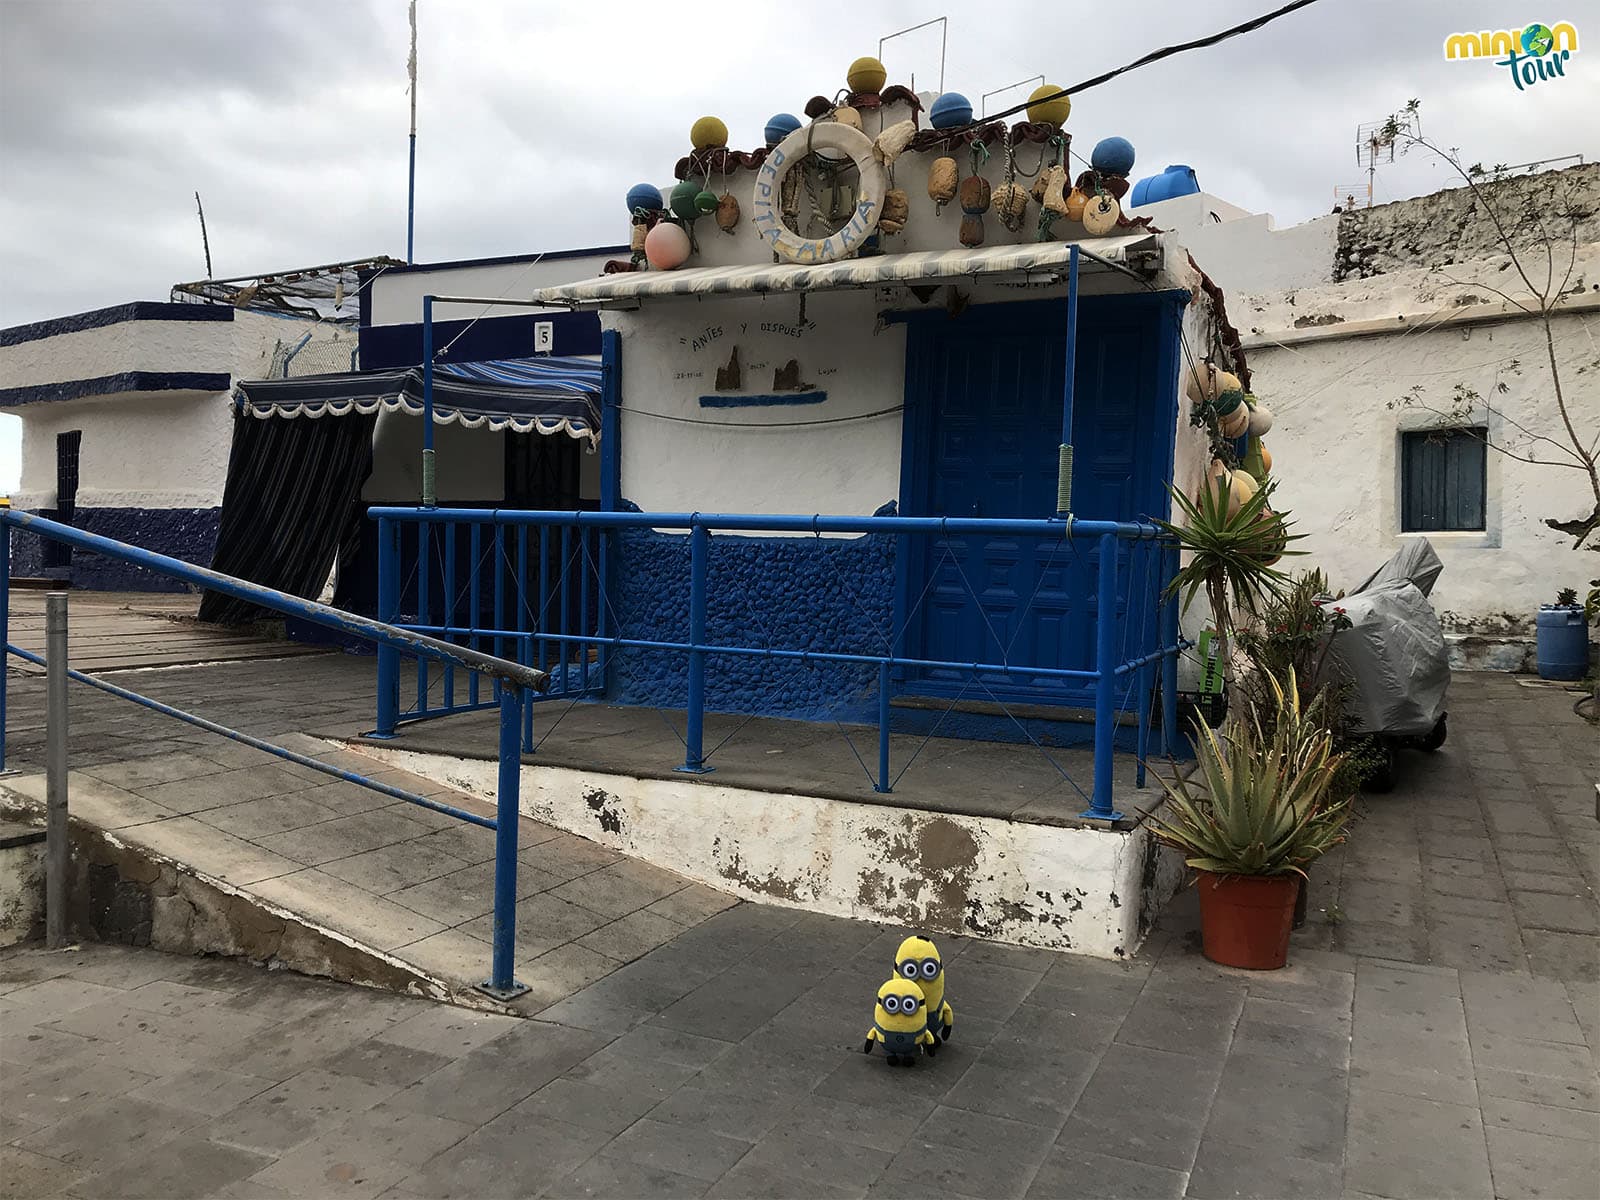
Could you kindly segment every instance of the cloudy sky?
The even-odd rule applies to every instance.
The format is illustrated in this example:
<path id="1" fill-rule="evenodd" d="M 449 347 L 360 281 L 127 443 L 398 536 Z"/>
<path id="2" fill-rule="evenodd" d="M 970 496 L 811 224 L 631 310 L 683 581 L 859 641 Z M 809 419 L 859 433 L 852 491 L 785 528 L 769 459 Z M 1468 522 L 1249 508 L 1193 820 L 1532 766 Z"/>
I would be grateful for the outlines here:
<path id="1" fill-rule="evenodd" d="M 407 30 L 405 0 L 0 0 L 0 326 L 141 298 L 164 298 L 170 284 L 206 274 L 192 193 L 203 194 L 216 274 L 227 276 L 381 253 L 405 256 Z M 1037 73 L 1066 86 L 1163 44 L 1202 35 L 1274 7 L 1274 0 L 1139 0 L 1115 6 L 1081 0 L 864 6 L 858 0 L 665 6 L 597 0 L 420 0 L 417 258 L 424 261 L 614 243 L 627 236 L 622 194 L 635 180 L 668 178 L 696 115 L 722 115 L 736 145 L 757 145 L 766 117 L 841 86 L 846 63 L 898 28 L 949 13 L 946 86 L 973 97 Z M 1180 161 L 1194 166 L 1205 189 L 1290 224 L 1329 210 L 1335 186 L 1360 179 L 1353 152 L 1355 127 L 1419 96 L 1429 132 L 1489 163 L 1600 151 L 1600 19 L 1568 77 L 1518 93 L 1502 68 L 1442 60 L 1445 33 L 1582 16 L 1472 0 L 1324 0 L 1255 33 L 1143 69 L 1081 95 L 1068 122 L 1081 147 L 1114 132 L 1135 142 L 1142 170 Z M 893 40 L 883 54 L 893 80 L 938 84 L 938 28 Z M 1380 168 L 1379 200 L 1431 190 L 1444 182 L 1443 170 L 1415 159 Z"/>
<path id="2" fill-rule="evenodd" d="M 216 275 L 229 276 L 405 250 L 408 25 L 405 0 L 0 0 L 0 327 L 166 293 L 171 284 L 206 274 L 192 193 L 204 198 Z M 669 6 L 601 0 L 419 0 L 420 60 L 416 258 L 423 261 L 611 244 L 627 238 L 622 196 L 633 181 L 668 179 L 694 117 L 711 112 L 727 120 L 735 146 L 758 145 L 766 118 L 842 86 L 846 64 L 898 29 L 949 14 L 945 86 L 973 98 L 1036 74 L 1066 86 L 1166 44 L 1206 34 L 1274 7 L 1274 0 L 1130 0 L 985 0 L 980 4 L 863 5 L 857 0 Z M 1518 92 L 1502 67 L 1443 60 L 1443 36 L 1457 29 L 1498 29 L 1583 15 L 1472 0 L 1324 0 L 1252 34 L 1134 72 L 1079 96 L 1068 125 L 1082 148 L 1113 132 L 1136 144 L 1140 174 L 1176 161 L 1194 166 L 1205 189 L 1289 225 L 1330 210 L 1335 187 L 1362 179 L 1354 157 L 1355 128 L 1420 97 L 1427 131 L 1486 164 L 1600 151 L 1600 20 L 1577 24 L 1584 44 L 1567 77 Z M 938 26 L 891 41 L 883 55 L 892 80 L 935 89 L 941 61 Z M 1415 157 L 1380 167 L 1379 201 L 1431 191 L 1447 182 L 1443 168 Z M 1021 99 L 1026 90 L 992 97 L 990 111 Z"/>

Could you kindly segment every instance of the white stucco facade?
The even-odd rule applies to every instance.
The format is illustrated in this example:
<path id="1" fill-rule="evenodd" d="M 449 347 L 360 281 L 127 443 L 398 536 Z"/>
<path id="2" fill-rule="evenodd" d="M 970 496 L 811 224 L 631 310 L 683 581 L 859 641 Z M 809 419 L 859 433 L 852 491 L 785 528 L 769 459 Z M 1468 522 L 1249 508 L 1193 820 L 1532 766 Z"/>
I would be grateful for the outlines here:
<path id="1" fill-rule="evenodd" d="M 22 482 L 11 500 L 17 508 L 51 508 L 56 502 L 56 437 L 74 429 L 82 432 L 77 503 L 80 508 L 173 509 L 213 508 L 221 504 L 232 434 L 231 386 L 235 381 L 266 376 L 276 356 L 311 333 L 308 349 L 333 338 L 337 330 L 308 321 L 236 310 L 228 320 L 129 319 L 0 346 L 0 389 L 49 387 L 105 379 L 117 391 L 24 403 L 10 409 L 22 425 Z M 171 376 L 176 374 L 214 376 L 227 382 L 215 391 L 184 387 L 155 390 L 124 389 L 117 381 L 126 376 Z"/>
<path id="2" fill-rule="evenodd" d="M 422 300 L 425 295 L 495 298 L 525 298 L 539 288 L 602 274 L 606 261 L 627 257 L 627 250 L 604 250 L 597 252 L 562 252 L 546 258 L 532 257 L 506 262 L 430 266 L 428 270 L 388 270 L 378 273 L 369 284 L 371 325 L 414 324 L 422 320 Z M 457 305 L 436 305 L 436 321 L 471 319 L 483 316 L 527 315 L 527 307 L 487 307 L 481 304 Z"/>
<path id="3" fill-rule="evenodd" d="M 1280 231 L 1264 213 L 1230 218 L 1204 193 L 1138 209 L 1161 227 L 1177 229 L 1211 278 L 1223 288 L 1253 375 L 1253 391 L 1276 412 L 1277 422 L 1265 440 L 1273 456 L 1278 503 L 1291 513 L 1307 556 L 1289 567 L 1320 566 L 1341 588 L 1357 585 L 1409 537 L 1427 536 L 1445 564 L 1432 598 L 1463 665 L 1531 666 L 1532 617 L 1562 586 L 1583 590 L 1595 573 L 1591 555 L 1572 552 L 1572 538 L 1546 527 L 1545 519 L 1578 519 L 1596 503 L 1585 474 L 1561 446 L 1571 444 L 1554 401 L 1542 323 L 1501 294 L 1531 301 L 1488 223 L 1461 217 L 1466 202 L 1459 190 L 1322 218 Z M 1488 431 L 1483 530 L 1409 533 L 1402 529 L 1402 443 L 1406 433 L 1449 425 L 1458 384 L 1483 398 L 1458 415 Z M 1585 439 L 1600 437 L 1600 376 L 1592 367 L 1600 306 L 1600 245 L 1585 228 L 1552 329 L 1569 411 Z M 1561 174 L 1584 195 L 1600 195 L 1600 169 L 1585 167 Z M 1536 176 L 1513 179 L 1503 186 L 1548 191 L 1556 182 Z M 1543 250 L 1528 250 L 1543 280 Z"/>
<path id="4" fill-rule="evenodd" d="M 1144 826 L 1122 831 L 1029 824 L 1002 819 L 836 800 L 824 797 L 525 765 L 519 782 L 521 814 L 747 899 L 846 917 L 1110 958 L 1129 958 L 1178 880 L 1172 862 L 1156 851 Z M 358 749 L 379 761 L 493 802 L 499 790 L 496 762 L 364 745 Z M 596 823 L 602 807 L 610 820 Z"/>

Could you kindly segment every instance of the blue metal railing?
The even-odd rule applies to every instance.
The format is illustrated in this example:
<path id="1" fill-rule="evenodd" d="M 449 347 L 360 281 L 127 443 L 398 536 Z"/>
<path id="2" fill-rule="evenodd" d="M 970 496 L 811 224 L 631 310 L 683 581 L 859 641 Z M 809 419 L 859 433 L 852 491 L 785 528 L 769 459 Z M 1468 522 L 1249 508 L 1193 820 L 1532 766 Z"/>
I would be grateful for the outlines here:
<path id="1" fill-rule="evenodd" d="M 83 551 L 93 552 L 373 642 L 389 654 L 405 653 L 492 679 L 501 715 L 501 760 L 496 815 L 490 819 L 304 755 L 81 672 L 69 669 L 69 677 L 112 695 L 319 772 L 496 832 L 494 913 L 491 973 L 481 989 L 499 998 L 509 998 L 527 990 L 514 979 L 515 914 L 520 773 L 519 737 L 524 696 L 542 691 L 548 677 L 537 669 L 434 637 L 347 612 L 26 513 L 0 509 L 0 639 L 7 653 L 42 667 L 43 657 L 9 643 L 11 535 L 14 527 Z M 0 771 L 5 768 L 4 732 L 7 718 L 7 673 L 0 668 Z"/>
<path id="2" fill-rule="evenodd" d="M 1094 777 L 1086 818 L 1120 819 L 1112 802 L 1113 756 L 1118 721 L 1131 707 L 1136 726 L 1136 784 L 1144 787 L 1155 690 L 1162 691 L 1162 746 L 1169 753 L 1176 747 L 1177 658 L 1183 647 L 1176 603 L 1161 597 L 1177 566 L 1177 545 L 1154 525 L 1065 519 L 1037 520 L 457 509 L 380 507 L 369 510 L 379 527 L 379 616 L 390 623 L 474 647 L 486 644 L 552 672 L 551 687 L 531 701 L 605 696 L 616 650 L 683 655 L 687 660 L 684 772 L 706 772 L 704 737 L 708 663 L 717 658 L 876 668 L 878 752 L 874 791 L 890 792 L 890 704 L 895 673 L 938 671 L 975 680 L 996 676 L 1093 687 Z M 1010 662 L 1004 645 L 998 662 L 960 662 L 900 653 L 901 629 L 882 652 L 737 644 L 707 640 L 712 531 L 760 534 L 880 534 L 904 538 L 1015 537 L 1061 546 L 1090 539 L 1096 547 L 1097 588 L 1080 600 L 1097 608 L 1092 664 Z M 608 556 L 617 553 L 611 538 L 627 530 L 687 531 L 689 588 L 685 640 L 624 636 L 609 595 Z M 404 723 L 483 708 L 471 679 L 461 700 L 455 666 L 446 662 L 439 680 L 419 661 L 415 704 L 401 711 L 399 649 L 379 646 L 377 736 L 390 737 Z M 523 750 L 532 751 L 533 703 L 524 704 Z M 457 549 L 469 547 L 465 570 Z"/>

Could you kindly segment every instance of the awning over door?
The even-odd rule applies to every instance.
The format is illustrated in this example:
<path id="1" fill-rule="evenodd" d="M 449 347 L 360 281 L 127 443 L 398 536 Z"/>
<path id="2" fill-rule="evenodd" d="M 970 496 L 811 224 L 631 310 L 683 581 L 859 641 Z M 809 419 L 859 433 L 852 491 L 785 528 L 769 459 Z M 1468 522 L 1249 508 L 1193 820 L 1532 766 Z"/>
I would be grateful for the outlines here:
<path id="1" fill-rule="evenodd" d="M 622 273 L 538 290 L 531 298 L 536 304 L 577 306 L 673 295 L 718 295 L 831 290 L 876 286 L 928 284 L 987 276 L 1026 275 L 1052 276 L 1064 274 L 1074 242 L 1047 242 L 944 251 L 924 251 L 859 258 L 812 266 L 786 263 Z M 1159 238 L 1142 230 L 1128 235 L 1091 239 L 1080 244 L 1082 271 L 1114 270 L 1137 263 L 1145 271 L 1159 265 Z"/>
<path id="2" fill-rule="evenodd" d="M 547 357 L 458 364 L 435 364 L 433 398 L 435 423 L 552 434 L 562 433 L 596 443 L 600 435 L 601 364 L 593 359 Z M 424 413 L 422 368 L 325 375 L 238 383 L 234 394 L 240 409 L 256 417 L 311 418 L 398 411 L 418 417 Z"/>

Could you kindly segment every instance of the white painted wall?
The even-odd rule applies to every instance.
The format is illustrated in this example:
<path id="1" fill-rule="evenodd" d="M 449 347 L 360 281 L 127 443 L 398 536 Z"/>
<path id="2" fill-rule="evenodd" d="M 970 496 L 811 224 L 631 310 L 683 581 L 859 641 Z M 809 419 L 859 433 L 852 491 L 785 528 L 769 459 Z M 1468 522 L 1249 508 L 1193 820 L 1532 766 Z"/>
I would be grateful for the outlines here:
<path id="1" fill-rule="evenodd" d="M 899 495 L 901 412 L 895 411 L 857 421 L 799 428 L 781 427 L 784 422 L 825 420 L 897 409 L 904 397 L 904 326 L 877 327 L 877 306 L 872 293 L 828 293 L 807 298 L 807 325 L 800 325 L 798 296 L 701 301 L 683 299 L 648 305 L 638 313 L 608 313 L 603 319 L 621 332 L 623 369 L 622 494 L 645 510 L 868 514 Z M 715 374 L 738 345 L 746 392 L 770 391 L 774 369 L 793 358 L 800 362 L 804 380 L 829 394 L 820 405 L 710 409 L 699 406 L 699 396 L 715 394 Z"/>
<path id="2" fill-rule="evenodd" d="M 1527 428 L 1526 434 L 1489 419 L 1490 439 L 1521 448 L 1529 435 L 1564 438 L 1549 389 L 1542 331 L 1536 321 L 1524 320 L 1374 337 L 1309 340 L 1282 346 L 1260 345 L 1248 351 L 1257 393 L 1275 410 L 1278 421 L 1268 438 L 1284 506 L 1291 510 L 1310 557 L 1303 563 L 1323 566 L 1337 586 L 1352 586 L 1393 553 L 1407 535 L 1400 533 L 1400 433 L 1438 424 L 1437 419 L 1419 409 L 1388 406 L 1420 384 L 1433 407 L 1447 409 L 1456 382 L 1470 386 Z M 1487 529 L 1482 533 L 1428 533 L 1445 566 L 1432 597 L 1448 629 L 1499 631 L 1507 625 L 1502 614 L 1525 622 L 1564 585 L 1581 590 L 1596 571 L 1590 555 L 1571 552 L 1569 539 L 1543 526 L 1545 517 L 1571 519 L 1594 503 L 1580 471 L 1530 465 L 1491 451 L 1487 460 Z M 1591 358 L 1600 315 L 1557 317 L 1556 342 L 1570 365 L 1562 376 L 1573 413 L 1587 414 L 1591 430 L 1600 411 L 1600 373 L 1574 369 Z M 1540 445 L 1539 458 L 1554 452 Z"/>
<path id="3" fill-rule="evenodd" d="M 56 488 L 56 435 L 73 429 L 82 430 L 78 507 L 211 508 L 221 504 L 232 434 L 232 408 L 227 393 L 204 394 L 155 392 L 29 405 L 23 411 L 22 481 L 11 501 L 20 509 L 53 508 Z"/>
<path id="4" fill-rule="evenodd" d="M 129 321 L 0 347 L 0 387 L 19 387 L 104 376 L 133 371 L 170 372 L 219 372 L 227 369 L 234 356 L 236 334 L 233 321 Z"/>
<path id="5" fill-rule="evenodd" d="M 21 465 L 13 503 L 20 508 L 53 507 L 56 487 L 56 435 L 81 429 L 79 507 L 201 508 L 221 505 L 232 435 L 232 410 L 228 391 L 208 393 L 157 391 L 34 403 L 13 410 L 20 423 Z M 348 340 L 349 332 L 304 320 L 240 311 L 229 321 L 131 321 L 0 347 L 0 387 L 28 386 L 140 371 L 226 373 L 235 381 L 266 376 L 277 350 L 312 333 L 308 351 L 340 338 Z"/>
<path id="6" fill-rule="evenodd" d="M 599 276 L 608 260 L 628 257 L 627 252 L 612 254 L 556 258 L 531 263 L 523 262 L 408 272 L 385 271 L 367 285 L 371 298 L 371 324 L 378 325 L 419 323 L 422 318 L 422 297 L 427 294 L 503 298 L 526 298 L 539 288 Z M 523 307 L 493 307 L 486 312 L 481 305 L 435 305 L 435 320 L 471 319 L 481 315 L 496 316 L 525 314 L 533 310 Z M 615 200 L 619 229 L 617 244 L 626 245 L 629 233 L 621 196 Z"/>
<path id="7" fill-rule="evenodd" d="M 1147 831 L 1142 827 L 1126 832 L 1065 828 L 697 783 L 646 779 L 551 767 L 523 766 L 520 790 L 521 813 L 744 898 L 856 919 L 890 922 L 939 933 L 972 935 L 969 916 L 979 922 L 982 936 L 1001 941 L 1107 957 L 1129 957 L 1138 946 Z M 491 801 L 498 794 L 497 763 L 363 745 L 356 749 L 379 760 Z M 597 797 L 617 820 L 615 829 L 601 828 L 591 801 Z"/>

